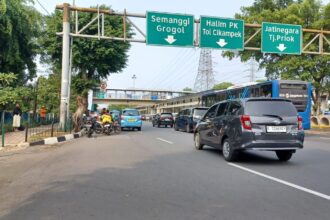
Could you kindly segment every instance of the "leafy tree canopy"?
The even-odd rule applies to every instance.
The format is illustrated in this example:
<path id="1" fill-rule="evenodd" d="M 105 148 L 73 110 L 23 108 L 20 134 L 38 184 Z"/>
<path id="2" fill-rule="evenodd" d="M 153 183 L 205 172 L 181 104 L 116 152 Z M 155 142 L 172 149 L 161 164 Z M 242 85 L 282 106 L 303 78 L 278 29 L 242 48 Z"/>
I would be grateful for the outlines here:
<path id="1" fill-rule="evenodd" d="M 214 85 L 212 89 L 215 90 L 223 90 L 228 88 L 229 87 L 234 85 L 233 83 L 227 82 L 224 82 Z"/>
<path id="2" fill-rule="evenodd" d="M 192 88 L 186 87 L 182 90 L 185 91 L 193 91 Z"/>
<path id="3" fill-rule="evenodd" d="M 13 109 L 12 108 L 15 103 L 19 103 L 20 104 L 23 111 L 26 111 L 30 109 L 30 104 L 32 100 L 33 96 L 31 98 L 32 89 L 29 87 L 25 87 L 21 86 L 13 88 L 14 83 L 15 85 L 16 78 L 15 74 L 9 73 L 11 74 L 0 73 L 0 109 L 9 110 Z"/>
<path id="4" fill-rule="evenodd" d="M 37 39 L 40 33 L 41 21 L 42 21 L 40 13 L 32 6 L 33 0 L 0 0 L 0 72 L 11 72 L 17 74 L 17 83 L 21 85 L 33 78 L 36 74 L 36 65 L 34 61 L 37 54 Z"/>

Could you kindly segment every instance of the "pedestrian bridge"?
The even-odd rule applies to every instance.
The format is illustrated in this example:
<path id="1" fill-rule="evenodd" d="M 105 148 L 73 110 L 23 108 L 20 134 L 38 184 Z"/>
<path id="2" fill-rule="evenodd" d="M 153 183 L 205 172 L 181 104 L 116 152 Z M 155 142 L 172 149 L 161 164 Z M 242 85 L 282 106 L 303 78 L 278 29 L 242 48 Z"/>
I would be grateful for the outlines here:
<path id="1" fill-rule="evenodd" d="M 97 90 L 93 91 L 93 105 L 97 104 L 98 106 L 121 105 L 126 105 L 134 107 L 143 107 L 141 106 L 151 107 L 164 102 L 168 100 L 174 99 L 194 94 L 194 92 L 186 91 L 162 90 L 140 89 L 106 89 L 105 91 Z"/>

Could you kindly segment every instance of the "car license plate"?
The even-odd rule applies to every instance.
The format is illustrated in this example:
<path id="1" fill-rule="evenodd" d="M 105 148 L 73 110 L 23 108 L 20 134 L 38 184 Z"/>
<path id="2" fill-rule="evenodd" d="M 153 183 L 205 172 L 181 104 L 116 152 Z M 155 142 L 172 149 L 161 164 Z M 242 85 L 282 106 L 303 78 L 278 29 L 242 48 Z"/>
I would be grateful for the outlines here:
<path id="1" fill-rule="evenodd" d="M 165 121 L 170 121 L 170 119 L 165 119 Z"/>
<path id="2" fill-rule="evenodd" d="M 133 122 L 137 121 L 133 118 L 129 119 L 128 118 L 128 122 Z"/>
<path id="3" fill-rule="evenodd" d="M 267 132 L 270 133 L 286 133 L 287 129 L 286 130 L 286 126 L 267 126 Z"/>

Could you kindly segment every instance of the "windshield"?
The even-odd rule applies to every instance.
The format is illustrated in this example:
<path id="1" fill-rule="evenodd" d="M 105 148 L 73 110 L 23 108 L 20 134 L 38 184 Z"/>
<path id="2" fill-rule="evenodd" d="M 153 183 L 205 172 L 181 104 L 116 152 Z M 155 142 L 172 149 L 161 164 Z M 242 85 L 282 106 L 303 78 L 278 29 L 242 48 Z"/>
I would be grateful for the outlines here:
<path id="1" fill-rule="evenodd" d="M 124 116 L 139 116 L 139 112 L 136 110 L 124 110 L 123 113 Z"/>
<path id="2" fill-rule="evenodd" d="M 293 104 L 297 109 L 298 112 L 302 112 L 306 111 L 306 107 L 308 102 L 308 93 L 307 84 L 303 84 L 285 83 L 281 83 L 280 86 L 280 90 L 279 97 L 284 98 L 291 100 Z"/>
<path id="3" fill-rule="evenodd" d="M 245 110 L 245 114 L 253 116 L 273 115 L 284 116 L 297 116 L 297 111 L 293 104 L 289 102 L 285 101 L 277 101 L 274 100 L 270 101 L 249 101 L 246 103 Z"/>
<path id="4" fill-rule="evenodd" d="M 193 117 L 196 118 L 202 118 L 207 111 L 209 109 L 194 109 L 193 113 Z"/>
<path id="5" fill-rule="evenodd" d="M 165 113 L 161 114 L 161 117 L 172 117 L 172 114 L 170 113 Z"/>

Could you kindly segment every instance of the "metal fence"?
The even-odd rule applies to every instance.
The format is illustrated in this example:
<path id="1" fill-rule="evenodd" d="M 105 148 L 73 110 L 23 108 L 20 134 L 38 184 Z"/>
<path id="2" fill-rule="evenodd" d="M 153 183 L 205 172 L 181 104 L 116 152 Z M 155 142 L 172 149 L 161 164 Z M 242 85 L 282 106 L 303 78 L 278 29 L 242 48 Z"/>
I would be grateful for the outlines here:
<path id="1" fill-rule="evenodd" d="M 13 116 L 11 112 L 2 111 L 0 114 L 0 119 L 1 147 L 8 146 L 16 145 L 23 142 L 33 142 L 41 140 L 45 138 L 51 137 L 55 137 L 60 136 L 71 133 L 73 125 L 71 117 L 68 118 L 63 126 L 60 126 L 59 121 L 57 116 L 51 113 L 46 115 L 43 119 L 39 114 L 36 114 L 24 112 L 21 117 L 21 126 L 18 131 L 14 131 L 12 126 L 13 120 Z"/>

